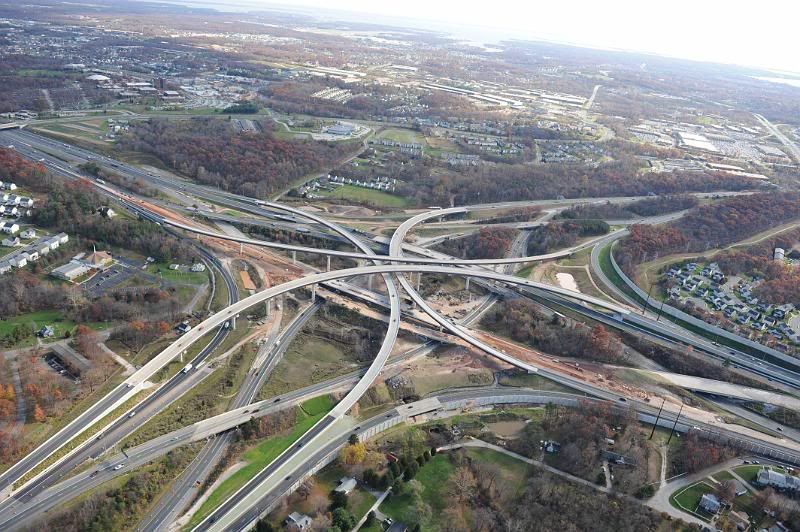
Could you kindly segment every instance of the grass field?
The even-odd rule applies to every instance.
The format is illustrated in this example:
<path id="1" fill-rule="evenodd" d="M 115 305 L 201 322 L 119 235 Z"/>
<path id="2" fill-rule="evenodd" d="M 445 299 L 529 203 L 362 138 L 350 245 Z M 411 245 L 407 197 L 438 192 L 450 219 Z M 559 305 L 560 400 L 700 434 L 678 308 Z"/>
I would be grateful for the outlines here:
<path id="1" fill-rule="evenodd" d="M 67 332 L 72 333 L 77 326 L 76 322 L 65 319 L 62 313 L 56 310 L 44 310 L 25 314 L 6 319 L 0 320 L 0 337 L 4 336 L 12 332 L 17 325 L 30 325 L 35 330 L 47 325 L 52 325 L 55 330 L 55 337 L 52 339 L 60 339 L 64 337 Z M 111 324 L 100 322 L 98 323 L 86 323 L 86 325 L 95 330 L 101 330 L 108 327 Z M 33 344 L 34 337 L 30 337 L 19 345 L 24 345 Z"/>
<path id="2" fill-rule="evenodd" d="M 425 145 L 425 137 L 420 133 L 411 129 L 399 128 L 391 128 L 381 131 L 375 138 L 391 140 L 395 142 L 406 143 L 413 143 Z"/>
<path id="3" fill-rule="evenodd" d="M 446 497 L 448 480 L 456 468 L 446 455 L 439 454 L 435 456 L 421 468 L 415 478 L 423 487 L 423 497 L 426 503 L 430 505 L 432 511 L 430 519 L 426 522 L 420 523 L 424 531 L 436 531 L 441 530 L 443 514 L 444 510 L 447 506 Z M 415 523 L 417 519 L 412 496 L 408 493 L 398 496 L 392 496 L 381 504 L 380 510 L 394 519 L 407 523 Z"/>
<path id="4" fill-rule="evenodd" d="M 343 345 L 333 341 L 320 338 L 301 332 L 290 344 L 285 355 L 275 368 L 269 380 L 262 389 L 259 395 L 259 399 L 265 399 L 347 373 L 353 370 L 358 366 L 351 351 Z"/>
<path id="5" fill-rule="evenodd" d="M 684 488 L 682 488 L 670 496 L 670 504 L 678 510 L 691 512 L 695 515 L 702 518 L 702 515 L 694 513 L 701 499 L 703 494 L 710 493 L 714 490 L 708 485 L 703 482 L 699 482 Z"/>
<path id="6" fill-rule="evenodd" d="M 218 486 L 193 516 L 189 526 L 193 527 L 197 524 L 214 509 L 290 446 L 326 414 L 322 412 L 309 417 L 304 411 L 306 404 L 296 410 L 297 416 L 297 422 L 292 431 L 287 434 L 267 439 L 244 453 L 241 460 L 247 464 L 237 471 Z M 320 407 L 317 403 L 307 407 L 314 412 Z"/>
<path id="7" fill-rule="evenodd" d="M 523 462 L 512 457 L 490 449 L 483 449 L 473 448 L 467 450 L 467 456 L 476 461 L 492 465 L 495 470 L 500 474 L 499 482 L 503 485 L 512 488 L 515 493 L 522 491 L 532 468 L 531 466 Z"/>
<path id="8" fill-rule="evenodd" d="M 159 275 L 164 279 L 172 282 L 190 284 L 203 284 L 209 280 L 207 272 L 183 272 L 176 270 L 171 270 L 168 263 L 152 263 L 147 268 L 148 273 L 155 275 Z"/>
<path id="9" fill-rule="evenodd" d="M 411 203 L 406 198 L 385 192 L 351 185 L 345 185 L 337 187 L 329 194 L 325 197 L 355 202 L 365 205 L 378 208 L 406 208 Z"/>
<path id="10" fill-rule="evenodd" d="M 554 391 L 570 393 L 575 391 L 539 375 L 518 373 L 510 375 L 504 374 L 500 376 L 499 383 L 505 386 L 524 387 L 541 390 Z"/>

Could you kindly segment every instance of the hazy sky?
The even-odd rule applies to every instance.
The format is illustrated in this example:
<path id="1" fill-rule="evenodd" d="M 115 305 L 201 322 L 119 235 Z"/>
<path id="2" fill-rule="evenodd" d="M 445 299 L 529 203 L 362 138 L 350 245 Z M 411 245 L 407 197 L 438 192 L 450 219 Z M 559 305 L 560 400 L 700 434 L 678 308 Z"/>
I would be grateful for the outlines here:
<path id="1" fill-rule="evenodd" d="M 386 17 L 397 17 L 397 25 L 407 25 L 408 21 L 400 18 L 426 19 L 439 26 L 467 25 L 506 30 L 510 36 L 544 39 L 598 47 L 641 51 L 698 60 L 722 62 L 800 72 L 800 33 L 797 28 L 800 18 L 800 2 L 793 0 L 552 0 L 545 2 L 534 0 L 315 0 L 282 0 L 284 4 L 300 7 L 310 6 L 359 12 L 363 14 L 362 20 L 369 21 L 371 13 L 380 15 L 380 22 L 387 22 Z M 216 4 L 276 5 L 265 0 L 210 0 Z"/>

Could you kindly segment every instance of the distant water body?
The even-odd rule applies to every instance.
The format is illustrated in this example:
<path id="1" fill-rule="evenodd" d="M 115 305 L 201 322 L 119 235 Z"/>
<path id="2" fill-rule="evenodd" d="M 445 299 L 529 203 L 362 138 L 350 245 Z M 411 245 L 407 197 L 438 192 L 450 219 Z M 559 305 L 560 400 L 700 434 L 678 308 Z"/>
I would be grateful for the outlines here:
<path id="1" fill-rule="evenodd" d="M 410 17 L 396 17 L 370 13 L 366 18 L 364 13 L 357 12 L 262 2 L 251 0 L 239 0 L 230 3 L 214 0 L 163 0 L 164 3 L 196 8 L 214 9 L 221 12 L 240 13 L 259 11 L 275 11 L 309 16 L 318 21 L 348 23 L 367 23 L 395 28 L 399 30 L 418 30 L 432 32 L 477 46 L 483 47 L 490 51 L 502 51 L 496 46 L 503 41 L 514 40 L 528 40 L 545 41 L 582 46 L 581 44 L 565 42 L 553 36 L 534 34 L 517 30 L 510 30 L 463 24 L 450 24 L 446 22 L 421 19 Z"/>

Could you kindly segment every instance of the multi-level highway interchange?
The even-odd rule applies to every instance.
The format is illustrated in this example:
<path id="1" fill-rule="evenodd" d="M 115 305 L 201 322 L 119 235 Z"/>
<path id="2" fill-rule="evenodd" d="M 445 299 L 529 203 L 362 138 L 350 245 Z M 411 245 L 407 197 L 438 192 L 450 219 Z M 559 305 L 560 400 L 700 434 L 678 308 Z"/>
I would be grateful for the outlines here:
<path id="1" fill-rule="evenodd" d="M 74 497 L 188 443 L 207 440 L 205 447 L 139 527 L 144 530 L 166 529 L 185 509 L 189 490 L 217 463 L 238 424 L 297 405 L 306 399 L 338 390 L 349 390 L 338 404 L 303 436 L 204 519 L 194 530 L 245 530 L 345 444 L 351 433 L 367 438 L 416 414 L 453 411 L 468 405 L 553 402 L 570 405 L 590 398 L 626 408 L 635 408 L 643 422 L 655 422 L 657 408 L 645 402 L 518 359 L 476 337 L 468 325 L 500 297 L 529 297 L 556 311 L 565 310 L 667 346 L 692 346 L 696 353 L 734 362 L 741 370 L 795 389 L 800 388 L 800 368 L 787 356 L 781 366 L 754 360 L 749 354 L 716 344 L 648 312 L 635 312 L 637 304 L 620 292 L 621 303 L 612 303 L 572 291 L 518 277 L 492 268 L 568 256 L 582 249 L 593 247 L 592 260 L 597 260 L 595 251 L 626 234 L 623 230 L 548 255 L 520 257 L 522 246 L 514 246 L 514 256 L 501 259 L 461 260 L 405 243 L 405 236 L 418 224 L 468 212 L 542 204 L 558 210 L 582 200 L 571 200 L 486 204 L 426 211 L 403 222 L 387 242 L 348 229 L 329 219 L 276 202 L 265 202 L 154 174 L 110 158 L 21 130 L 0 131 L 0 141 L 65 178 L 85 180 L 123 208 L 170 231 L 194 237 L 204 258 L 222 275 L 229 287 L 229 305 L 186 333 L 45 442 L 0 475 L 0 529 L 13 530 L 31 524 L 46 511 Z M 273 328 L 259 353 L 258 366 L 248 374 L 229 411 L 119 452 L 114 447 L 147 419 L 167 407 L 200 380 L 199 370 L 244 311 L 297 289 L 334 283 L 358 276 L 380 274 L 387 296 L 372 293 L 373 302 L 388 307 L 388 323 L 381 347 L 368 369 L 259 402 L 253 400 L 293 337 L 319 306 L 315 304 L 299 314 L 282 332 Z M 401 289 L 417 309 L 429 317 L 430 326 L 520 369 L 543 376 L 575 390 L 573 394 L 524 389 L 505 390 L 498 388 L 448 392 L 356 422 L 346 414 L 387 366 L 431 350 L 436 342 L 429 341 L 388 363 L 403 320 L 413 309 L 402 301 Z M 169 194 L 198 198 L 247 212 L 251 219 L 289 229 L 304 228 L 351 244 L 355 252 L 310 248 L 220 234 L 164 212 L 181 207 L 161 200 L 159 205 L 83 175 L 77 166 L 91 160 L 118 173 L 141 179 Z M 359 267 L 310 274 L 237 300 L 238 289 L 226 269 L 202 244 L 203 238 L 234 241 L 240 244 L 363 260 Z M 441 315 L 421 297 L 413 283 L 424 272 L 472 278 L 490 291 L 485 302 L 458 324 Z M 696 429 L 722 441 L 735 441 L 753 453 L 800 465 L 800 445 L 789 437 L 779 438 L 695 419 L 689 410 L 676 422 L 676 412 L 666 408 L 657 423 L 681 431 Z M 127 411 L 110 421 L 105 417 L 136 396 L 151 377 L 216 327 L 214 338 L 192 360 L 192 371 L 180 372 Z M 662 223 L 682 215 L 678 213 L 636 222 Z M 83 441 L 78 437 L 100 422 L 104 427 Z M 613 198 L 613 202 L 629 202 L 634 198 Z"/>

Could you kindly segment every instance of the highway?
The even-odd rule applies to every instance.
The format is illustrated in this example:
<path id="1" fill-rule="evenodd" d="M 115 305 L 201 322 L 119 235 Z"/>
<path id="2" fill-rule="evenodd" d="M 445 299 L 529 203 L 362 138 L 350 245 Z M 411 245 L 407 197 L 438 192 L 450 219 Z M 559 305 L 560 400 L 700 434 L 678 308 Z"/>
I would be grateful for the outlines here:
<path id="1" fill-rule="evenodd" d="M 198 530 L 219 529 L 224 521 L 234 531 L 248 525 L 267 507 L 257 500 L 253 505 L 252 494 L 261 494 L 276 472 L 293 466 L 304 453 L 328 450 L 332 441 L 346 433 L 345 414 L 364 393 L 384 367 L 395 342 L 400 324 L 400 298 L 394 281 L 395 277 L 416 304 L 444 329 L 501 360 L 587 393 L 614 402 L 620 399 L 614 394 L 557 373 L 539 368 L 518 360 L 474 338 L 466 328 L 451 322 L 432 309 L 415 291 L 402 273 L 439 273 L 491 280 L 561 299 L 576 307 L 588 308 L 586 304 L 608 311 L 611 315 L 592 309 L 607 319 L 626 320 L 631 315 L 627 308 L 582 294 L 488 270 L 458 268 L 454 266 L 511 266 L 515 264 L 566 256 L 578 250 L 608 240 L 608 235 L 556 253 L 537 256 L 479 260 L 461 260 L 403 244 L 404 237 L 413 226 L 428 219 L 479 210 L 546 203 L 542 202 L 511 202 L 441 209 L 421 214 L 404 221 L 391 238 L 388 256 L 377 255 L 370 246 L 352 232 L 317 215 L 280 204 L 263 202 L 152 174 L 101 156 L 29 133 L 4 131 L 0 138 L 17 138 L 25 147 L 19 149 L 24 155 L 35 157 L 41 148 L 80 161 L 94 160 L 98 163 L 173 190 L 183 191 L 254 214 L 305 223 L 309 220 L 352 243 L 360 251 L 355 253 L 285 245 L 249 239 L 239 239 L 171 221 L 152 213 L 107 185 L 96 185 L 148 220 L 216 238 L 238 241 L 244 244 L 367 260 L 376 264 L 310 275 L 270 288 L 239 301 L 208 318 L 153 358 L 118 387 L 57 434 L 0 476 L 0 489 L 7 488 L 52 452 L 64 445 L 118 405 L 135 395 L 139 386 L 212 329 L 223 325 L 251 306 L 302 287 L 354 276 L 380 274 L 385 281 L 390 309 L 389 325 L 381 347 L 373 362 L 341 402 L 291 448 L 253 478 L 200 525 Z M 49 479 L 46 473 L 28 483 L 17 495 L 33 501 Z M 166 520 L 175 505 L 166 504 L 145 527 L 155 527 Z M 64 167 L 65 163 L 48 155 L 45 164 L 63 174 L 81 177 L 73 171 Z M 261 375 L 254 375 L 244 386 L 243 398 L 260 386 Z M 210 450 L 200 461 L 199 471 L 214 459 L 215 453 Z M 291 475 L 277 485 L 288 489 L 298 478 Z M 427 257 L 402 257 L 403 247 Z M 244 416 L 246 412 L 232 413 L 227 422 L 240 421 L 235 416 Z M 564 206 L 587 200 L 561 200 Z M 559 201 L 546 201 L 550 206 Z M 319 436 L 328 433 L 325 441 Z M 224 436 L 214 442 L 226 440 Z"/>
<path id="2" fill-rule="evenodd" d="M 779 129 L 766 119 L 763 115 L 755 114 L 754 116 L 767 128 L 770 133 L 774 136 L 782 143 L 789 153 L 791 157 L 796 163 L 800 163 L 800 149 L 798 149 L 797 145 L 782 133 Z"/>
<path id="3" fill-rule="evenodd" d="M 154 507 L 136 528 L 142 531 L 153 531 L 164 530 L 178 518 L 181 512 L 195 494 L 199 485 L 205 480 L 222 457 L 233 438 L 233 433 L 227 432 L 207 443 L 195 459 L 176 480 L 169 493 L 162 497 Z M 255 360 L 256 367 L 248 373 L 239 391 L 231 404 L 233 410 L 251 404 L 272 371 L 285 353 L 288 346 L 296 335 L 314 315 L 321 306 L 318 302 L 307 307 L 292 320 L 285 330 L 275 337 L 266 339 Z M 266 356 L 262 357 L 261 350 L 266 350 Z"/>
<path id="4" fill-rule="evenodd" d="M 581 402 L 598 400 L 578 394 L 572 394 L 515 388 L 511 389 L 499 388 L 477 389 L 451 393 L 445 392 L 419 402 L 423 409 L 415 409 L 415 403 L 403 406 L 361 422 L 354 428 L 344 424 L 334 431 L 339 435 L 307 454 L 299 465 L 269 468 L 262 473 L 264 480 L 258 490 L 238 493 L 237 501 L 230 500 L 213 520 L 208 519 L 193 531 L 235 532 L 248 529 L 260 515 L 270 510 L 277 502 L 317 468 L 336 455 L 336 451 L 345 444 L 350 434 L 357 433 L 364 440 L 388 428 L 408 419 L 407 408 L 415 414 L 427 412 L 429 418 L 436 419 L 458 413 L 463 409 L 500 404 L 541 404 L 550 402 L 572 406 L 579 406 Z M 687 420 L 676 422 L 675 429 L 679 432 L 696 430 L 717 441 L 725 441 L 755 453 L 774 457 L 786 462 L 800 464 L 800 452 L 736 433 L 731 433 L 720 427 Z M 630 406 L 638 412 L 640 420 L 651 424 L 655 422 L 658 408 L 645 403 L 634 401 L 624 405 L 611 398 L 612 408 L 624 413 Z M 659 420 L 659 427 L 672 428 L 677 413 L 664 411 Z M 423 405 L 432 402 L 441 406 L 432 410 Z"/>
<path id="5" fill-rule="evenodd" d="M 99 436 L 71 452 L 23 487 L 13 493 L 13 498 L 26 500 L 53 483 L 64 477 L 70 471 L 91 457 L 96 456 L 115 445 L 142 425 L 145 421 L 158 413 L 178 398 L 195 383 L 193 377 L 206 359 L 224 340 L 231 331 L 225 327 L 220 327 L 207 345 L 190 361 L 194 368 L 188 372 L 178 372 L 159 388 L 131 410 L 124 413 L 103 430 Z M 232 277 L 216 257 L 198 245 L 198 251 L 221 275 L 226 284 L 229 304 L 235 303 L 238 299 L 238 289 Z M 74 431 L 63 433 L 64 443 L 69 440 Z M 127 386 L 120 385 L 124 393 L 130 391 Z M 130 412 L 135 412 L 135 416 L 130 416 Z M 91 408 L 82 415 L 94 410 Z M 52 445 L 59 445 L 56 440 Z"/>

